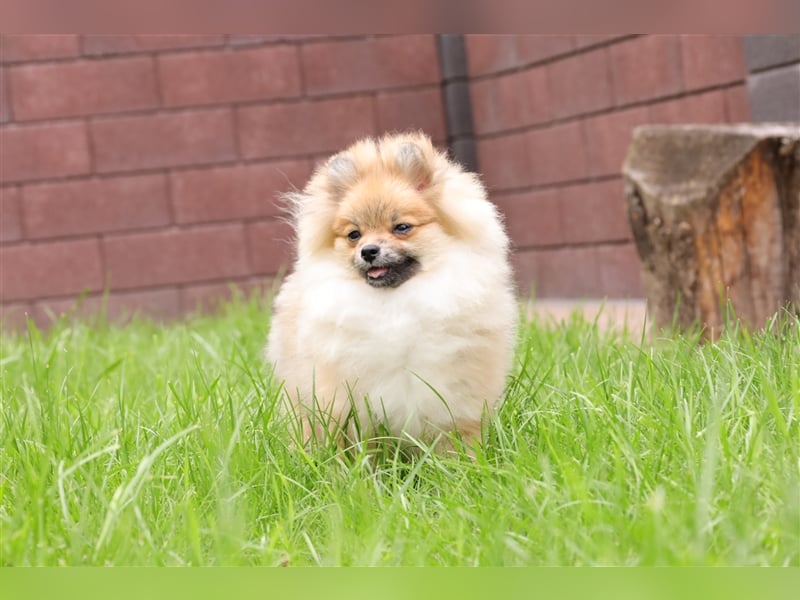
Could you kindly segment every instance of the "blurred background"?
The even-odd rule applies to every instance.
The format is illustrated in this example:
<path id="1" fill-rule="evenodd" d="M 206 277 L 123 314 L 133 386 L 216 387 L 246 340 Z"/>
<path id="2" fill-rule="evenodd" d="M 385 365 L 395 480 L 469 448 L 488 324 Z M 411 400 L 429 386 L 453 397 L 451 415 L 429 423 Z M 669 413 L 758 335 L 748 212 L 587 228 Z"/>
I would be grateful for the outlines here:
<path id="1" fill-rule="evenodd" d="M 112 318 L 137 311 L 163 319 L 210 307 L 231 294 L 232 285 L 247 290 L 266 289 L 291 262 L 290 230 L 279 218 L 276 195 L 304 184 L 316 162 L 360 137 L 396 130 L 422 129 L 463 164 L 481 173 L 493 200 L 505 214 L 514 245 L 514 260 L 520 292 L 543 298 L 640 298 L 644 294 L 625 212 L 620 168 L 634 127 L 647 123 L 727 123 L 800 119 L 800 36 L 558 35 L 503 35 L 285 36 L 246 35 L 5 35 L 0 42 L 0 305 L 5 326 L 19 326 L 27 313 L 41 324 L 68 310 L 95 311 L 105 302 Z"/>

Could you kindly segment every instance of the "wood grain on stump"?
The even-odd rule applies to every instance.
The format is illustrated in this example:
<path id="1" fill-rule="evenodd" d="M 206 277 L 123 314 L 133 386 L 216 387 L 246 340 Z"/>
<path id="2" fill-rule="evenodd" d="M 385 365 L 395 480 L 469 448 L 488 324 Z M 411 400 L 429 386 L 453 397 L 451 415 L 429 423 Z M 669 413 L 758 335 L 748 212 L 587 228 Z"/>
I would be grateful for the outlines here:
<path id="1" fill-rule="evenodd" d="M 762 328 L 781 308 L 796 311 L 800 308 L 800 124 L 778 125 L 688 126 L 645 126 L 636 129 L 623 169 L 630 225 L 642 263 L 642 274 L 650 312 L 657 327 L 674 324 L 683 329 L 701 323 L 708 337 L 717 337 L 725 321 L 726 306 L 730 305 L 741 322 L 750 327 Z"/>

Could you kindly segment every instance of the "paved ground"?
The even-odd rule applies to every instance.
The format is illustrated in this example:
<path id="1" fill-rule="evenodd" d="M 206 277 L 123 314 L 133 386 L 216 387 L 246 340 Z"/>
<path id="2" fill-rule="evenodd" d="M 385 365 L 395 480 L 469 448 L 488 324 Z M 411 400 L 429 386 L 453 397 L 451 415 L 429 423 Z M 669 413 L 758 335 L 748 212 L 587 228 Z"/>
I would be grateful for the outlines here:
<path id="1" fill-rule="evenodd" d="M 612 327 L 622 329 L 626 326 L 630 332 L 640 335 L 646 322 L 646 307 L 644 299 L 630 300 L 569 300 L 543 299 L 530 302 L 528 306 L 528 311 L 547 322 L 551 320 L 555 323 L 566 321 L 575 311 L 582 311 L 587 320 L 596 320 L 602 327 Z"/>

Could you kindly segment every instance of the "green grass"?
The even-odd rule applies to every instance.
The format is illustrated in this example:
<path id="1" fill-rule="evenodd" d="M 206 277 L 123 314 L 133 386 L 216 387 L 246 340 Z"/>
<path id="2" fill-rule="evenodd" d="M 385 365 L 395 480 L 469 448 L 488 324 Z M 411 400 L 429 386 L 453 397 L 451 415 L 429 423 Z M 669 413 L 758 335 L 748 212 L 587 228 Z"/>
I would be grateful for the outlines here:
<path id="1" fill-rule="evenodd" d="M 798 416 L 800 405 L 800 321 L 787 316 L 778 335 L 732 334 L 714 345 L 699 344 L 697 336 L 675 336 L 644 344 L 623 334 L 606 332 L 576 316 L 564 325 L 533 321 L 522 326 L 518 363 L 505 405 L 489 427 L 488 440 L 473 462 L 465 456 L 369 457 L 361 451 L 345 457 L 331 448 L 300 449 L 292 444 L 288 426 L 274 412 L 277 384 L 269 380 L 260 358 L 270 319 L 261 302 L 233 302 L 218 315 L 160 327 L 139 319 L 123 327 L 65 319 L 49 331 L 3 336 L 0 361 L 0 565 L 538 565 L 542 564 L 799 565 L 800 499 Z"/>

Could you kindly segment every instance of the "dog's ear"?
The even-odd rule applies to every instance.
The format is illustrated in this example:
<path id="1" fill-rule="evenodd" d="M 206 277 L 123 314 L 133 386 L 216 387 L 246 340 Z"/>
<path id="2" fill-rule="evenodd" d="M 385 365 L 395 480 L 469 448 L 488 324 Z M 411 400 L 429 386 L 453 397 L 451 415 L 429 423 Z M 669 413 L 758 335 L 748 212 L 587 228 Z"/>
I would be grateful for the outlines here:
<path id="1" fill-rule="evenodd" d="M 405 176 L 410 179 L 417 189 L 423 189 L 429 185 L 432 173 L 429 163 L 426 159 L 421 148 L 415 142 L 404 142 L 398 146 L 395 156 L 396 165 L 399 171 Z"/>
<path id="2" fill-rule="evenodd" d="M 410 182 L 419 190 L 423 190 L 431 184 L 435 164 L 436 152 L 428 138 L 421 135 L 405 135 L 403 136 L 388 136 L 383 139 L 381 152 L 393 171 Z"/>
<path id="3" fill-rule="evenodd" d="M 336 200 L 340 199 L 349 188 L 353 186 L 358 178 L 359 173 L 354 160 L 345 154 L 338 154 L 331 158 L 328 162 L 326 167 L 328 179 L 328 186 L 331 194 Z"/>

